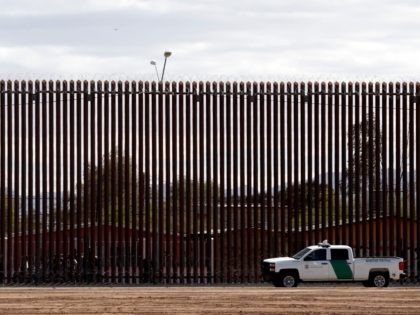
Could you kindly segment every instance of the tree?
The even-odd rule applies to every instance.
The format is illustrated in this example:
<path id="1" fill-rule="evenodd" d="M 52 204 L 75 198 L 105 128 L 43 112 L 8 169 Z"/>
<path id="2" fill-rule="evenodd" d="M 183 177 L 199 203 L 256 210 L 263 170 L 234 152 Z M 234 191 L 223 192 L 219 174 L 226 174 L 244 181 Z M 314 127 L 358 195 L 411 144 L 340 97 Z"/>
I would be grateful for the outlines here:
<path id="1" fill-rule="evenodd" d="M 314 182 L 310 186 L 308 182 L 305 182 L 304 185 L 305 192 L 302 198 L 302 183 L 294 184 L 294 183 L 288 186 L 282 191 L 278 192 L 280 197 L 283 193 L 284 199 L 284 205 L 290 205 L 291 208 L 300 209 L 300 210 L 313 208 L 317 202 L 319 207 L 322 203 L 324 194 L 325 196 L 325 203 L 328 203 L 329 198 L 331 198 L 334 194 L 334 190 L 330 185 L 326 184 L 319 184 L 318 188 L 317 190 Z"/>
<path id="2" fill-rule="evenodd" d="M 363 178 L 366 178 L 367 185 L 375 185 L 377 178 L 377 174 L 379 174 L 378 180 L 381 180 L 383 164 L 383 157 L 382 142 L 383 137 L 381 128 L 378 131 L 379 125 L 375 116 L 370 117 L 368 116 L 354 124 L 350 129 L 348 136 L 348 140 L 349 154 L 351 154 L 352 160 L 352 164 L 347 169 L 347 174 L 352 174 L 353 182 L 353 189 L 357 190 L 362 188 L 362 182 Z M 373 181 L 368 181 L 370 177 Z M 349 184 L 346 184 L 347 189 Z"/>
<path id="3" fill-rule="evenodd" d="M 83 179 L 83 184 L 81 189 L 82 193 L 82 200 L 86 199 L 91 209 L 97 211 L 107 209 L 111 212 L 111 207 L 113 206 L 118 216 L 119 204 L 125 205 L 126 196 L 128 195 L 129 205 L 130 210 L 132 207 L 133 190 L 135 189 L 136 202 L 138 206 L 140 201 L 140 194 L 142 192 L 143 202 L 148 202 L 146 199 L 146 193 L 150 188 L 150 184 L 144 173 L 137 170 L 137 167 L 131 157 L 126 158 L 118 147 L 102 157 L 101 168 L 100 170 L 97 165 L 90 165 L 84 170 Z M 127 159 L 128 163 L 129 176 L 126 178 L 126 171 Z M 119 185 L 120 180 L 122 185 L 121 189 Z M 133 167 L 135 172 L 133 177 Z M 89 219 L 91 214 L 89 210 Z M 97 212 L 95 216 L 97 219 Z"/>

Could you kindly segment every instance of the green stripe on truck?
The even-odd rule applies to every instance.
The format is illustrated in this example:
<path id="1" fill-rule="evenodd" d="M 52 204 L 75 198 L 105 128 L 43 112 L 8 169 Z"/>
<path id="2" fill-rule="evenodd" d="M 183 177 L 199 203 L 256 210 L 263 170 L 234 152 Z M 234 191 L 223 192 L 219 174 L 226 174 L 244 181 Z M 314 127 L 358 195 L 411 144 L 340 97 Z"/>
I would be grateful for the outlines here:
<path id="1" fill-rule="evenodd" d="M 336 275 L 337 279 L 352 279 L 353 277 L 352 271 L 346 260 L 332 260 L 330 261 Z"/>

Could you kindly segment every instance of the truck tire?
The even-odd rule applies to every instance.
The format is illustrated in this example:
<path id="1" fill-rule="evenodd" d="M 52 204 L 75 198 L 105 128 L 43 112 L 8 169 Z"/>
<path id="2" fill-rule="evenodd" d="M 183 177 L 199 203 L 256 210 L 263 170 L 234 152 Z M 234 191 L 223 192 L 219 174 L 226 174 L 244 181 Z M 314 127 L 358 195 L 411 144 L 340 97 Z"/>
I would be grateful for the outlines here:
<path id="1" fill-rule="evenodd" d="M 280 274 L 279 278 L 278 278 L 272 281 L 275 287 L 296 287 L 298 284 L 299 279 L 297 273 L 295 272 L 285 272 Z"/>
<path id="2" fill-rule="evenodd" d="M 370 281 L 369 279 L 370 285 L 370 286 L 375 287 L 388 287 L 389 283 L 389 276 L 387 273 L 383 272 L 375 272 L 370 275 Z"/>

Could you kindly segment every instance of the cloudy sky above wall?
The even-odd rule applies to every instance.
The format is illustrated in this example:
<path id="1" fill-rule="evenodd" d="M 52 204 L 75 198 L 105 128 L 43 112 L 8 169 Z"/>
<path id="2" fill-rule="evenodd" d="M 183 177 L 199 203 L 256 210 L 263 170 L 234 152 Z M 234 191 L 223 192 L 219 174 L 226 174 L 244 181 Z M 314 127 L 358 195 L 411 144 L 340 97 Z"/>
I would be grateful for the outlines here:
<path id="1" fill-rule="evenodd" d="M 418 80 L 420 76 L 420 18 L 420 2 L 415 0 L 302 0 L 298 1 L 212 0 L 79 0 L 67 1 L 37 0 L 0 0 L 0 75 L 4 78 L 66 78 L 70 77 L 93 78 L 109 78 L 153 80 L 157 77 L 154 69 L 150 64 L 150 60 L 156 60 L 160 72 L 163 64 L 163 51 L 170 50 L 173 54 L 168 61 L 166 79 L 175 80 L 189 79 L 220 80 L 295 80 L 334 79 L 355 80 L 359 79 L 398 80 Z"/>

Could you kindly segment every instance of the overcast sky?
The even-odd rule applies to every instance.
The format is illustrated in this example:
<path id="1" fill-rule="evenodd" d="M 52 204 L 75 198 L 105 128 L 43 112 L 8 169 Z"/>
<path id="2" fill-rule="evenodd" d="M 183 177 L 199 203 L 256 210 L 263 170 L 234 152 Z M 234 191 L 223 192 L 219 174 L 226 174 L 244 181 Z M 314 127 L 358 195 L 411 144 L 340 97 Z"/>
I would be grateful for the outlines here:
<path id="1" fill-rule="evenodd" d="M 240 79 L 244 80 L 293 79 L 347 79 L 418 80 L 420 76 L 420 1 L 415 0 L 234 0 L 12 0 L 0 0 L 0 76 L 4 78 L 22 77 L 27 78 L 101 78 L 112 77 L 132 79 L 153 80 L 156 76 L 150 60 L 156 60 L 160 72 L 163 64 L 163 51 L 170 50 L 173 54 L 168 61 L 166 78 L 175 80 L 186 79 Z"/>

